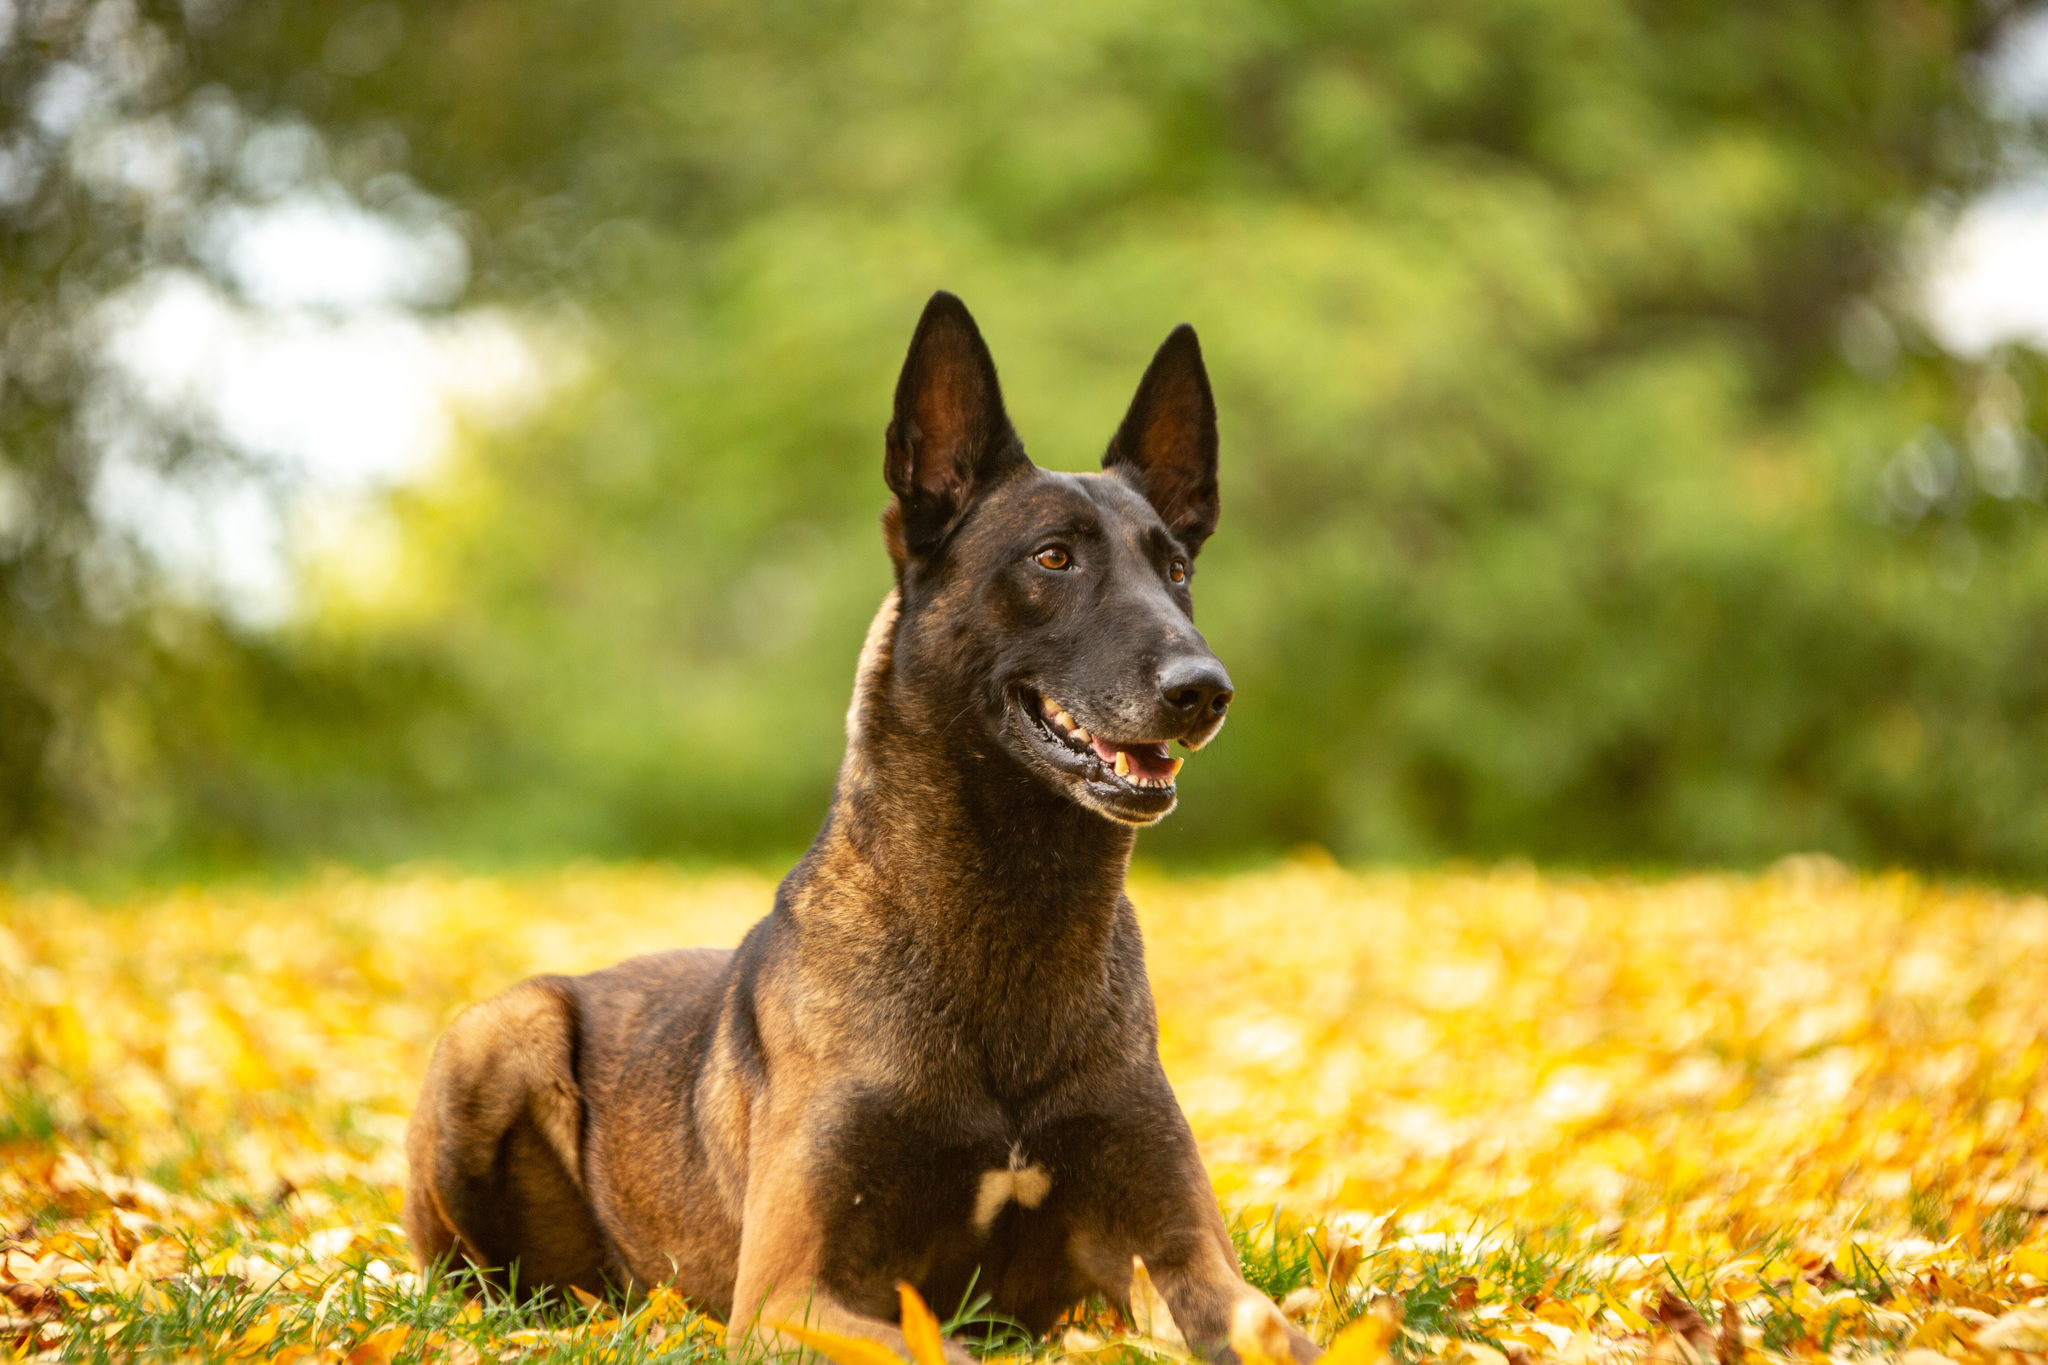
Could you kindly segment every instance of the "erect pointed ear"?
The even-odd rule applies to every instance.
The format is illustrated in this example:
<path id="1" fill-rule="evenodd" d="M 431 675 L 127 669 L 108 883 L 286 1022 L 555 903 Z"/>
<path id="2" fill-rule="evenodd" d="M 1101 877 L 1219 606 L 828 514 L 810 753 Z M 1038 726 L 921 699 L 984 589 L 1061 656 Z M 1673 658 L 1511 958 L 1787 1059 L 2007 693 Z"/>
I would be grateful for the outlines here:
<path id="1" fill-rule="evenodd" d="M 1215 406 L 1196 334 L 1186 323 L 1176 327 L 1156 353 L 1141 382 L 1136 395 L 1103 460 L 1103 468 L 1124 478 L 1145 495 L 1170 529 L 1194 555 L 1215 529 L 1220 512 L 1217 475 L 1218 441 Z"/>
<path id="2" fill-rule="evenodd" d="M 995 365 L 968 310 L 956 296 L 942 290 L 931 297 L 918 324 L 896 389 L 894 414 L 886 436 L 885 479 L 898 500 L 890 518 L 892 549 L 898 533 L 908 554 L 921 556 L 936 550 L 977 496 L 1013 467 L 1025 463 L 1024 453 L 1004 410 Z"/>

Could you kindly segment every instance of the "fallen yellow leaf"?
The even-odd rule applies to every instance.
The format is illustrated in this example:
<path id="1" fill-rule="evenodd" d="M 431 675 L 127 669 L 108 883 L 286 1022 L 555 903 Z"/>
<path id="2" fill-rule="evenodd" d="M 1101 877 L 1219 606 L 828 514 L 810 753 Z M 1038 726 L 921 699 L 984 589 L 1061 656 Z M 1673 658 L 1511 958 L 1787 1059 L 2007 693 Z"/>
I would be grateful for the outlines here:
<path id="1" fill-rule="evenodd" d="M 2048 1284 L 2048 1248 L 2022 1247 L 2011 1252 L 2008 1264 L 2012 1273 L 2031 1275 L 2037 1280 Z"/>
<path id="2" fill-rule="evenodd" d="M 1327 1222 L 1316 1229 L 1312 1242 L 1316 1263 L 1315 1268 L 1319 1282 L 1333 1294 L 1343 1289 L 1357 1272 L 1362 1262 L 1364 1247 L 1361 1240 Z"/>
<path id="3" fill-rule="evenodd" d="M 665 1322 L 678 1322 L 689 1316 L 691 1310 L 688 1301 L 670 1285 L 658 1285 L 647 1293 L 642 1313 L 654 1319 Z"/>
<path id="4" fill-rule="evenodd" d="M 1648 1329 L 1648 1321 L 1643 1315 L 1631 1308 L 1616 1294 L 1608 1294 L 1606 1298 L 1606 1306 L 1621 1322 L 1627 1331 L 1634 1333 L 1645 1333 Z"/>
<path id="5" fill-rule="evenodd" d="M 1374 1365 L 1389 1358 L 1391 1345 L 1400 1330 L 1400 1316 L 1388 1301 L 1382 1300 L 1364 1315 L 1340 1332 L 1332 1342 L 1322 1360 L 1322 1365 Z"/>
<path id="6" fill-rule="evenodd" d="M 908 1281 L 899 1281 L 897 1285 L 900 1303 L 900 1325 L 912 1358 L 919 1365 L 947 1365 L 940 1324 L 913 1286 Z"/>
<path id="7" fill-rule="evenodd" d="M 358 1343 L 345 1358 L 346 1365 L 389 1365 L 412 1331 L 409 1326 L 400 1325 L 375 1332 Z"/>
<path id="8" fill-rule="evenodd" d="M 1971 1333 L 1969 1326 L 1948 1312 L 1936 1311 L 1928 1316 L 1910 1335 L 1906 1344 L 1915 1347 L 1924 1347 L 1938 1350 L 1959 1343 L 1968 1343 Z"/>
<path id="9" fill-rule="evenodd" d="M 221 1346 L 237 1356 L 245 1356 L 257 1353 L 272 1342 L 279 1330 L 281 1310 L 273 1309 L 253 1322 L 238 1335 L 230 1334 L 222 1338 Z"/>
<path id="10" fill-rule="evenodd" d="M 905 1365 L 901 1357 L 879 1341 L 833 1333 L 781 1321 L 773 1321 L 763 1325 L 790 1336 L 836 1365 Z"/>
<path id="11" fill-rule="evenodd" d="M 168 1238 L 162 1238 L 145 1243 L 138 1248 L 130 1259 L 130 1269 L 147 1279 L 163 1279 L 181 1272 L 187 1264 L 188 1253 L 184 1243 Z"/>
<path id="12" fill-rule="evenodd" d="M 2011 1309 L 1976 1335 L 1976 1344 L 1983 1349 L 2034 1354 L 2048 1354 L 2048 1308 L 2030 1306 Z"/>
<path id="13" fill-rule="evenodd" d="M 1110 1344 L 1096 1335 L 1077 1329 L 1070 1329 L 1063 1334 L 1061 1344 L 1063 1352 L 1070 1357 L 1086 1358 L 1110 1350 Z"/>

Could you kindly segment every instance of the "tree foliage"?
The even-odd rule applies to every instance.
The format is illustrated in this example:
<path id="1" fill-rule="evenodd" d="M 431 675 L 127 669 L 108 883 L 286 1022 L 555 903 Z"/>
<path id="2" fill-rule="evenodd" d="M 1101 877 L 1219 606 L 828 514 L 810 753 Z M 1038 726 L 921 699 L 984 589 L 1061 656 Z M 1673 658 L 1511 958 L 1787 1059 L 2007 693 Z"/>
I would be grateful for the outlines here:
<path id="1" fill-rule="evenodd" d="M 519 308 L 581 375 L 518 433 L 478 432 L 432 482 L 397 499 L 398 588 L 371 599 L 336 589 L 293 631 L 215 649 L 207 693 L 248 697 L 197 739 L 145 704 L 163 840 L 266 851 L 650 854 L 788 847 L 822 814 L 853 657 L 888 573 L 874 525 L 887 395 L 916 311 L 935 286 L 962 293 L 985 327 L 1028 449 L 1050 467 L 1092 467 L 1152 347 L 1181 319 L 1201 330 L 1224 426 L 1224 520 L 1198 574 L 1199 620 L 1241 688 L 1229 732 L 1188 767 L 1183 807 L 1147 848 L 1210 858 L 1317 841 L 1347 856 L 1750 861 L 1811 847 L 1862 860 L 2033 875 L 2048 857 L 2048 711 L 2038 661 L 2048 636 L 2039 374 L 2027 355 L 1950 360 L 1920 337 L 1901 284 L 1925 221 L 1997 170 L 1996 132 L 1974 98 L 1971 62 L 1999 15 L 1964 3 L 1647 4 L 1608 0 L 817 5 L 469 0 L 432 7 L 257 1 L 139 16 L 174 57 L 148 115 L 182 126 L 231 108 L 244 173 L 249 138 L 310 129 L 317 173 L 376 208 L 428 193 L 459 213 L 474 265 L 468 299 Z M 78 249 L 87 296 L 178 258 L 135 227 Z M 31 232 L 8 241 L 6 289 L 61 288 Z M 44 419 L 87 469 L 76 408 Z M 267 192 L 225 171 L 195 202 Z M 17 35 L 8 60 L 58 60 Z M 109 5 L 66 11 L 82 33 Z M 77 221 L 116 221 L 100 198 Z"/>

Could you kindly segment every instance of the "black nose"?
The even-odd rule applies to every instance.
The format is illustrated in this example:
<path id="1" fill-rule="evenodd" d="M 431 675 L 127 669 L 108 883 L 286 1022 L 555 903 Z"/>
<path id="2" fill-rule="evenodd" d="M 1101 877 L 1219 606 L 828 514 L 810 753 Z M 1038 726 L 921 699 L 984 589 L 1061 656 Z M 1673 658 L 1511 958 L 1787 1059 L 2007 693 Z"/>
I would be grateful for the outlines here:
<path id="1" fill-rule="evenodd" d="M 1191 721 L 1203 720 L 1224 715 L 1234 694 L 1230 679 L 1220 664 L 1213 657 L 1191 657 L 1170 662 L 1160 672 L 1161 697 L 1172 711 Z"/>

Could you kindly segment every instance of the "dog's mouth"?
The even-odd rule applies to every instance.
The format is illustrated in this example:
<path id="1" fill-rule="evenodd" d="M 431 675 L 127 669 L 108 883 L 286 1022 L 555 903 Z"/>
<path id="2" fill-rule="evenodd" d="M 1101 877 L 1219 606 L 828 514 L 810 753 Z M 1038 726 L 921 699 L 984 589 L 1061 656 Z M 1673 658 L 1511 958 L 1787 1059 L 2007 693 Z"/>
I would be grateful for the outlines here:
<path id="1" fill-rule="evenodd" d="M 1018 699 L 1018 709 L 1051 765 L 1082 784 L 1086 802 L 1117 819 L 1146 825 L 1163 816 L 1176 801 L 1175 779 L 1185 760 L 1169 756 L 1167 741 L 1118 741 L 1088 730 L 1073 717 L 1069 708 L 1047 694 L 1025 691 Z"/>
<path id="2" fill-rule="evenodd" d="M 1171 788 L 1184 760 L 1170 757 L 1166 741 L 1122 743 L 1091 733 L 1074 720 L 1068 710 L 1050 697 L 1040 694 L 1037 698 L 1036 724 L 1043 735 L 1076 755 L 1092 760 L 1097 780 L 1112 781 L 1136 789 L 1161 790 Z"/>

